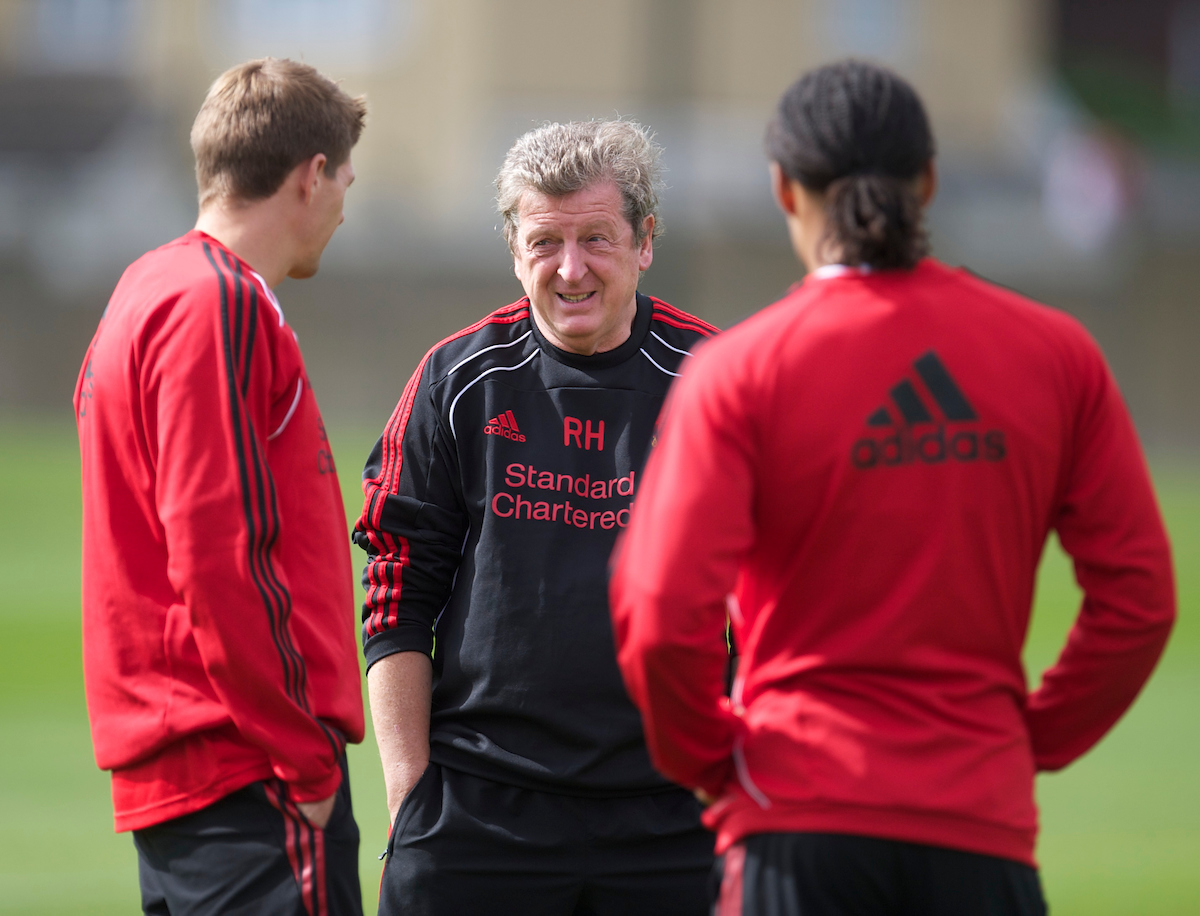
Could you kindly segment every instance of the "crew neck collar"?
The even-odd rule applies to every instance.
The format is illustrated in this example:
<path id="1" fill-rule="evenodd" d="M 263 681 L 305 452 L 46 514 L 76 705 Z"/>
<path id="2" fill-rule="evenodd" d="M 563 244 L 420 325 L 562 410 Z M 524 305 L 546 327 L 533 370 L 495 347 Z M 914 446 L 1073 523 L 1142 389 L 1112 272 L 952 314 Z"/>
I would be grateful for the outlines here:
<path id="1" fill-rule="evenodd" d="M 623 343 L 614 349 L 590 355 L 585 355 L 561 349 L 547 340 L 538 326 L 530 303 L 530 321 L 534 338 L 544 353 L 561 363 L 579 369 L 601 369 L 618 365 L 633 356 L 641 347 L 648 333 L 652 319 L 652 304 L 650 298 L 638 292 L 636 296 L 636 313 L 632 323 L 630 335 Z"/>
<path id="2" fill-rule="evenodd" d="M 872 268 L 868 265 L 850 266 L 842 264 L 826 264 L 807 274 L 815 280 L 821 280 L 847 276 L 857 276 L 872 273 Z"/>
<path id="3" fill-rule="evenodd" d="M 841 264 L 825 264 L 805 275 L 804 281 L 811 279 L 817 281 L 839 278 L 859 278 L 875 276 L 885 276 L 911 274 L 927 270 L 931 264 L 935 263 L 932 257 L 927 255 L 919 259 L 912 268 L 891 268 L 883 269 L 875 268 L 868 264 L 863 264 L 852 266 Z"/>

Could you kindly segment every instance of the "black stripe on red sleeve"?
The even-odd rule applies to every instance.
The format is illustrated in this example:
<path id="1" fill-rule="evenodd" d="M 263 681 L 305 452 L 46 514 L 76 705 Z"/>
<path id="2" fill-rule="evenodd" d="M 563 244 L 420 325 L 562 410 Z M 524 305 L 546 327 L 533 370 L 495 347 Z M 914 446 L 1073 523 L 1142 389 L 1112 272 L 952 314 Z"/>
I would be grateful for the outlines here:
<path id="1" fill-rule="evenodd" d="M 292 607 L 291 596 L 279 577 L 270 556 L 280 532 L 280 517 L 274 484 L 239 392 L 238 377 L 249 380 L 255 336 L 252 330 L 257 321 L 257 294 L 238 266 L 234 268 L 224 250 L 219 253 L 226 269 L 222 270 L 209 244 L 204 243 L 205 254 L 217 276 L 219 289 L 227 390 L 248 538 L 248 564 L 252 580 L 268 617 L 269 627 L 284 674 L 285 692 L 296 705 L 311 715 L 307 694 L 307 674 L 304 660 L 294 643 L 288 624 Z M 245 340 L 235 336 L 244 327 L 243 292 L 247 286 L 250 290 L 254 323 L 248 326 Z M 316 719 L 336 758 L 342 751 L 342 741 L 322 722 Z M 229 291 L 231 284 L 235 291 L 232 317 Z"/>
<path id="2" fill-rule="evenodd" d="M 490 324 L 512 324 L 528 316 L 529 301 L 521 299 L 493 312 L 471 325 L 443 339 L 426 353 L 406 385 L 401 397 L 383 432 L 379 475 L 363 482 L 368 486 L 382 486 L 386 492 L 395 492 L 403 462 L 402 441 L 425 367 L 432 355 L 447 344 L 477 332 Z M 381 517 L 383 501 L 377 490 L 368 501 L 363 520 L 373 527 L 378 527 Z"/>
<path id="3" fill-rule="evenodd" d="M 240 449 L 248 454 L 239 455 L 239 460 L 247 462 L 253 472 L 260 537 L 251 539 L 251 567 L 256 577 L 264 583 L 271 596 L 271 621 L 273 638 L 287 661 L 284 668 L 286 689 L 289 697 L 306 712 L 310 712 L 307 696 L 305 664 L 291 637 L 289 625 L 292 606 L 290 593 L 279 577 L 269 555 L 279 537 L 280 520 L 274 484 L 254 432 L 252 419 L 246 411 L 240 410 L 247 426 L 244 437 L 239 434 Z M 220 255 L 235 290 L 235 327 L 241 328 L 247 279 L 225 251 Z M 242 407 L 233 391 L 238 377 L 248 378 L 253 357 L 253 338 L 248 334 L 240 366 L 232 360 L 227 368 L 230 379 L 231 403 L 236 412 Z M 242 350 L 241 341 L 234 339 L 233 352 Z"/>
<path id="4" fill-rule="evenodd" d="M 217 277 L 219 290 L 228 401 L 231 416 L 236 458 L 242 495 L 244 520 L 247 528 L 250 553 L 248 560 L 252 580 L 269 619 L 270 629 L 285 677 L 285 684 L 290 697 L 292 692 L 291 660 L 277 636 L 277 596 L 271 593 L 261 576 L 255 549 L 260 540 L 258 519 L 254 512 L 241 406 L 236 383 L 237 374 L 230 316 L 229 278 L 220 268 L 209 244 L 204 243 L 204 251 Z"/>

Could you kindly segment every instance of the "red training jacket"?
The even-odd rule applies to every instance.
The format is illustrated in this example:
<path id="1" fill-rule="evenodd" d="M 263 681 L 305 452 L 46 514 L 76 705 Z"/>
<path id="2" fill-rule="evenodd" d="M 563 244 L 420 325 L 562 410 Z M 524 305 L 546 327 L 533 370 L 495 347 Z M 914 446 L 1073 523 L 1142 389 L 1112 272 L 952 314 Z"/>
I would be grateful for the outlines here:
<path id="1" fill-rule="evenodd" d="M 83 462 L 83 636 L 85 683 L 97 764 L 111 771 L 116 830 L 139 829 L 201 808 L 250 782 L 275 776 L 290 784 L 295 801 L 315 801 L 333 794 L 341 780 L 338 762 L 347 741 L 359 742 L 364 730 L 346 520 L 330 447 L 296 340 L 270 290 L 244 262 L 214 239 L 196 230 L 138 259 L 121 278 L 88 351 L 74 396 Z"/>
<path id="2" fill-rule="evenodd" d="M 841 272 L 807 280 L 780 302 L 704 346 L 676 385 L 612 579 L 612 604 L 622 675 L 643 716 L 653 760 L 666 776 L 718 797 L 705 819 L 718 833 L 718 853 L 747 834 L 780 831 L 837 832 L 932 844 L 1032 863 L 1037 823 L 1033 792 L 1035 770 L 1063 768 L 1097 742 L 1133 700 L 1162 652 L 1176 611 L 1169 548 L 1134 429 L 1102 354 L 1076 320 L 927 258 L 912 271 Z M 1051 528 L 1072 557 L 1085 597 L 1067 645 L 1038 690 L 1028 694 L 1021 660 L 1039 558 Z M 726 609 L 742 661 L 730 700 L 721 697 Z"/>

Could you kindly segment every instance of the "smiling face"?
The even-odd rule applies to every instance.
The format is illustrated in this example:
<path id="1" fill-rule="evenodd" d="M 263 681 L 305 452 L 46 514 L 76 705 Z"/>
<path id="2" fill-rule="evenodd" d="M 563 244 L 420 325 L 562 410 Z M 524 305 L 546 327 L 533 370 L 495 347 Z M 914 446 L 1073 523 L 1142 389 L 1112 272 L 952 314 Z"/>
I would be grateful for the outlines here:
<path id="1" fill-rule="evenodd" d="M 647 217 L 640 243 L 624 214 L 624 201 L 616 184 L 608 180 L 558 198 L 531 189 L 523 193 L 518 211 L 518 226 L 514 243 L 515 272 L 529 298 L 538 328 L 552 344 L 567 351 L 588 355 L 614 349 L 628 338 L 636 311 L 636 291 L 640 272 L 651 265 L 653 217 Z"/>

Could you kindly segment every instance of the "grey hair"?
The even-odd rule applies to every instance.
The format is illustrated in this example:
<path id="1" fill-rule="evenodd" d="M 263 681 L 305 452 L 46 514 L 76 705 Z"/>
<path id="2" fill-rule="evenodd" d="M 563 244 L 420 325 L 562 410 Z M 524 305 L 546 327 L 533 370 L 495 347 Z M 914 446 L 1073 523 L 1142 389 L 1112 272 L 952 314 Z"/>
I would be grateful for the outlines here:
<path id="1" fill-rule="evenodd" d="M 503 218 L 503 234 L 510 248 L 515 244 L 521 198 L 525 191 L 534 190 L 552 197 L 561 197 L 604 181 L 615 181 L 624 201 L 624 212 L 639 243 L 646 237 L 643 225 L 647 216 L 655 216 L 653 238 L 662 234 L 657 214 L 661 185 L 659 159 L 662 151 L 649 130 L 636 122 L 624 120 L 547 123 L 521 136 L 508 152 L 495 182 L 497 189 L 497 207 Z"/>

